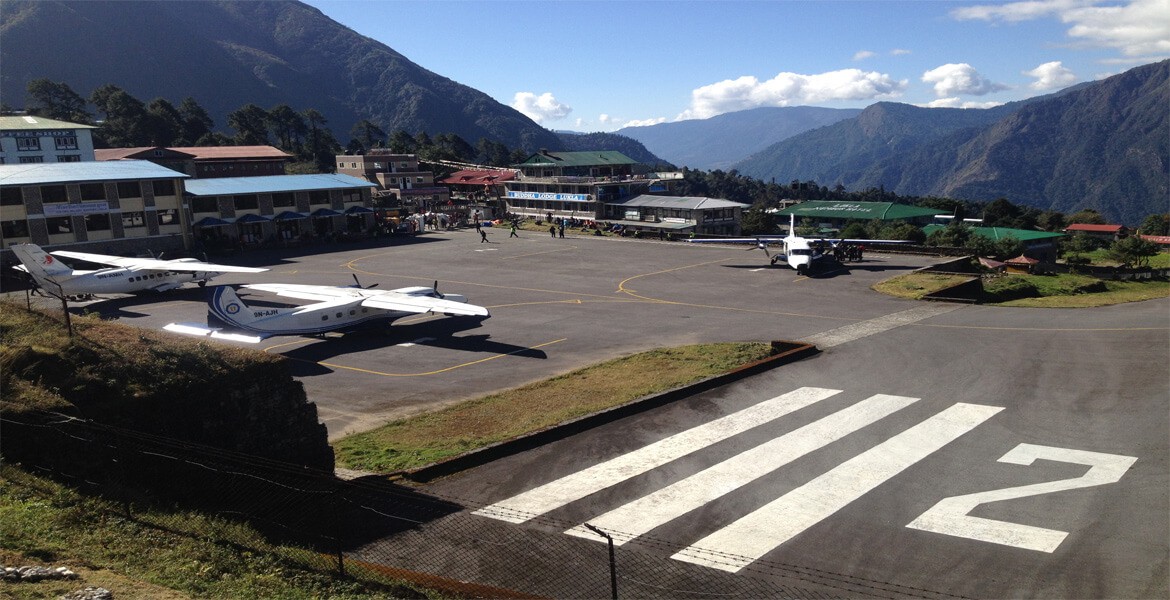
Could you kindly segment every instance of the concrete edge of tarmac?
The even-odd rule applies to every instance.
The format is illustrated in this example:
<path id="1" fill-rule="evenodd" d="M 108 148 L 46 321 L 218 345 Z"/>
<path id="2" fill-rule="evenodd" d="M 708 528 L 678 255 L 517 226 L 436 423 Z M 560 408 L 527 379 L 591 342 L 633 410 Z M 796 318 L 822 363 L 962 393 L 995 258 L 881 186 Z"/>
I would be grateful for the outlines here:
<path id="1" fill-rule="evenodd" d="M 821 352 L 816 346 L 802 342 L 784 341 L 772 341 L 772 346 L 776 354 L 723 374 L 713 376 L 691 384 L 641 398 L 637 400 L 565 422 L 512 439 L 475 450 L 438 462 L 395 474 L 417 483 L 424 483 L 532 449 L 623 418 L 659 407 L 814 355 Z"/>

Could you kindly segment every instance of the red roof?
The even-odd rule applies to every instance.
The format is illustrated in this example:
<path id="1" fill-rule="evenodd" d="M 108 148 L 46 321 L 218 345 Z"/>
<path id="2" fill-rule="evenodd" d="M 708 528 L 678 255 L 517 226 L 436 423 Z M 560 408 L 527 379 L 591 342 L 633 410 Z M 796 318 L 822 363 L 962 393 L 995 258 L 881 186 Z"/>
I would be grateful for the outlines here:
<path id="1" fill-rule="evenodd" d="M 117 148 L 103 149 L 95 149 L 95 160 L 100 161 L 104 161 L 128 159 L 143 159 L 156 158 L 156 152 L 161 151 L 167 153 L 166 158 L 177 158 L 182 157 L 189 158 L 193 155 L 168 148 L 153 146 L 151 147 Z"/>
<path id="2" fill-rule="evenodd" d="M 1139 237 L 1144 240 L 1156 243 L 1162 245 L 1170 245 L 1170 236 L 1141 235 Z"/>
<path id="3" fill-rule="evenodd" d="M 1124 226 L 1122 225 L 1116 225 L 1084 224 L 1072 224 L 1065 228 L 1065 232 L 1072 231 L 1099 232 L 1100 233 L 1119 233 Z"/>
<path id="4" fill-rule="evenodd" d="M 167 149 L 193 155 L 196 160 L 237 159 L 291 159 L 292 156 L 272 146 L 255 145 L 257 146 L 219 146 L 197 147 L 172 147 Z"/>
<path id="5" fill-rule="evenodd" d="M 516 175 L 515 171 L 505 170 L 463 170 L 454 173 L 449 177 L 438 182 L 439 183 L 450 185 L 454 184 L 471 185 L 490 185 L 514 179 Z"/>
<path id="6" fill-rule="evenodd" d="M 1034 264 L 1038 264 L 1040 261 L 1036 259 L 1030 258 L 1024 255 L 1022 255 L 1005 261 L 1006 264 L 1025 264 L 1029 265 Z"/>

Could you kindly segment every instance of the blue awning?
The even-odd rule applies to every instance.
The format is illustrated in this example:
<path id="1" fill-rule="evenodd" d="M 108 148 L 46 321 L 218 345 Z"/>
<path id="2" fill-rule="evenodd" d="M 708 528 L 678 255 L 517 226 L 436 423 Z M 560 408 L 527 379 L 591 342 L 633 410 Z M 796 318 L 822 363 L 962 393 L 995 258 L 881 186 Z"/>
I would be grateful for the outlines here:
<path id="1" fill-rule="evenodd" d="M 266 217 L 258 215 L 252 214 L 245 214 L 237 219 L 235 223 L 256 223 L 269 221 L 270 219 Z"/>
<path id="2" fill-rule="evenodd" d="M 274 217 L 274 220 L 279 221 L 307 219 L 307 216 L 298 212 L 289 211 L 285 211 L 278 214 Z"/>
<path id="3" fill-rule="evenodd" d="M 312 212 L 311 215 L 314 217 L 327 217 L 338 216 L 343 213 L 330 209 L 326 208 L 321 208 Z"/>
<path id="4" fill-rule="evenodd" d="M 371 209 L 363 206 L 354 205 L 356 206 L 352 206 L 345 211 L 346 214 L 365 214 L 375 212 Z"/>
<path id="5" fill-rule="evenodd" d="M 193 224 L 193 227 L 214 227 L 228 225 L 228 222 L 218 218 L 212 217 L 204 217 Z"/>

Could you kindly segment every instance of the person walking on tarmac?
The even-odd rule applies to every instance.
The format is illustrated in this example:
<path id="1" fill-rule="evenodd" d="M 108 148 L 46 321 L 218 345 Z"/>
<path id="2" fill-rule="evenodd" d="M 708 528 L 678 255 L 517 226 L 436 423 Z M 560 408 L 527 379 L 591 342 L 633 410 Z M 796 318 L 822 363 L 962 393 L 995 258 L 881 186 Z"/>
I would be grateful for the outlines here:
<path id="1" fill-rule="evenodd" d="M 517 228 L 515 222 L 513 222 L 510 227 L 510 233 L 509 237 L 519 237 L 517 233 Z"/>
<path id="2" fill-rule="evenodd" d="M 550 230 L 550 235 L 552 238 L 556 238 L 556 226 L 554 225 L 550 225 L 549 232 Z"/>
<path id="3" fill-rule="evenodd" d="M 564 230 L 565 228 L 563 220 L 560 225 L 558 227 L 558 233 L 560 238 L 564 238 Z"/>
<path id="4" fill-rule="evenodd" d="M 481 238 L 481 243 L 488 243 L 487 231 L 481 228 L 479 231 Z"/>

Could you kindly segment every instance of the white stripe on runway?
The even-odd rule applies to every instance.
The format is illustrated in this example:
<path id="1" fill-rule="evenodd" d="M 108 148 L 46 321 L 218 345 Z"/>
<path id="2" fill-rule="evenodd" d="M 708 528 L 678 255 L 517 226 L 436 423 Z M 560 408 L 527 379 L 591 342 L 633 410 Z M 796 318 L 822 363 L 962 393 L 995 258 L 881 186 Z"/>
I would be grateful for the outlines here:
<path id="1" fill-rule="evenodd" d="M 803 387 L 661 440 L 636 450 L 595 465 L 478 510 L 474 514 L 515 523 L 521 523 L 630 478 L 658 467 L 692 452 L 776 419 L 839 393 L 840 390 L 810 387 Z"/>
<path id="2" fill-rule="evenodd" d="M 617 546 L 626 542 L 774 471 L 799 458 L 916 402 L 917 398 L 879 394 L 728 459 L 705 470 L 593 519 L 589 523 L 611 535 Z M 565 532 L 571 535 L 602 541 L 597 534 L 580 525 Z"/>
<path id="3" fill-rule="evenodd" d="M 813 344 L 820 348 L 827 348 L 842 344 L 956 310 L 964 305 L 956 304 L 934 303 L 926 303 L 924 305 L 887 315 L 841 327 L 803 338 L 802 341 Z"/>
<path id="4" fill-rule="evenodd" d="M 884 482 L 977 426 L 1004 408 L 1000 407 L 958 403 L 842 464 L 675 554 L 672 558 L 735 573 L 802 532 L 823 520 Z"/>

